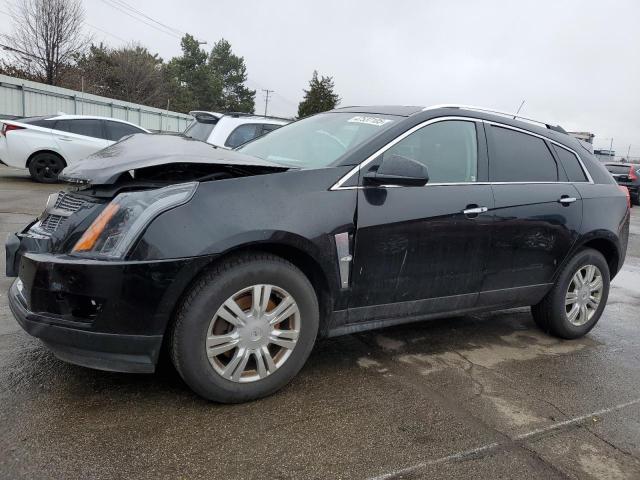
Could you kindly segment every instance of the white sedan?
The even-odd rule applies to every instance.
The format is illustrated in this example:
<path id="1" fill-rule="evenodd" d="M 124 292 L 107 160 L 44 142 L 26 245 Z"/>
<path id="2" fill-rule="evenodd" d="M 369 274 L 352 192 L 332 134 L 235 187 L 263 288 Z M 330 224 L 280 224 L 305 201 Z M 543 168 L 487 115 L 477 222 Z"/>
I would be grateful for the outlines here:
<path id="1" fill-rule="evenodd" d="M 128 135 L 138 133 L 150 133 L 149 131 L 131 123 L 111 118 L 80 115 L 55 115 L 57 116 L 34 117 L 12 120 L 0 120 L 0 163 L 16 168 L 28 168 L 32 178 L 38 182 L 51 183 L 56 182 L 59 172 L 68 165 L 110 145 Z"/>

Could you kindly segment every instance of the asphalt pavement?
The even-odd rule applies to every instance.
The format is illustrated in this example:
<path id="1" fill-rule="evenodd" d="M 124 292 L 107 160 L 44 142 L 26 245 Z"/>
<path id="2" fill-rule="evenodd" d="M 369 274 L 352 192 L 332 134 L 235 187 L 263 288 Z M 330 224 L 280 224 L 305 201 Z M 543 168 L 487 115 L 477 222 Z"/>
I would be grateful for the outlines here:
<path id="1" fill-rule="evenodd" d="M 282 391 L 261 401 L 231 406 L 209 403 L 192 394 L 166 361 L 154 375 L 109 373 L 68 365 L 58 360 L 38 341 L 22 331 L 9 311 L 6 294 L 12 280 L 0 275 L 0 479 L 114 479 L 118 478 L 297 479 L 343 478 L 347 479 L 502 478 L 640 479 L 640 207 L 633 208 L 628 258 L 622 271 L 613 282 L 609 303 L 597 327 L 581 340 L 561 341 L 537 331 L 527 308 L 431 321 L 321 341 L 296 379 Z M 61 188 L 32 183 L 23 171 L 0 167 L 0 237 L 19 229 L 42 210 L 48 194 Z"/>

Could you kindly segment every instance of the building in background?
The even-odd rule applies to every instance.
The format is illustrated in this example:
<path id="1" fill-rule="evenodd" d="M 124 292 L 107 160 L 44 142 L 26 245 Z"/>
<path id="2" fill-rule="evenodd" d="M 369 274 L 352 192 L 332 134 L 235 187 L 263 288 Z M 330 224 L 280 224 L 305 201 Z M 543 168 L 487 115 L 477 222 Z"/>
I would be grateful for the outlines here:
<path id="1" fill-rule="evenodd" d="M 590 144 L 593 144 L 593 140 L 595 136 L 593 133 L 589 132 L 566 132 L 570 135 L 577 139 Z"/>
<path id="2" fill-rule="evenodd" d="M 593 152 L 597 159 L 603 163 L 616 161 L 615 160 L 615 150 L 601 149 L 597 149 L 593 151 Z"/>
<path id="3" fill-rule="evenodd" d="M 585 148 L 589 151 L 593 153 L 593 141 L 595 134 L 588 132 L 566 132 L 571 136 L 579 140 Z"/>

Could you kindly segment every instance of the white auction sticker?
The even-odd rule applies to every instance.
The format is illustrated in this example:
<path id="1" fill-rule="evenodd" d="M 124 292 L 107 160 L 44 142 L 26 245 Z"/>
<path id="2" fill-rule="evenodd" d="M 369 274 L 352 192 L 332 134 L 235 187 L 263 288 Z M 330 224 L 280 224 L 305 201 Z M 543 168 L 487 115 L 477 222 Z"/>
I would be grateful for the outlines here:
<path id="1" fill-rule="evenodd" d="M 360 123 L 372 125 L 377 126 L 381 126 L 387 123 L 392 122 L 392 120 L 375 117 L 365 116 L 355 116 L 348 120 L 348 122 L 353 123 Z"/>

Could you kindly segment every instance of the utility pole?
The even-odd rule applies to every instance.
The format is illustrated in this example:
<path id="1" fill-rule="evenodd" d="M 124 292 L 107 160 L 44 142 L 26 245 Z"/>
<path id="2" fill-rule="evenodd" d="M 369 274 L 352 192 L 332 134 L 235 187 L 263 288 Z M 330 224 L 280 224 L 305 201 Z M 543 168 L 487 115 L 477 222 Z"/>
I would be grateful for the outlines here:
<path id="1" fill-rule="evenodd" d="M 615 159 L 613 153 L 612 147 L 613 143 L 613 137 L 611 137 L 610 142 L 609 156 L 612 157 L 613 157 L 611 161 L 614 161 Z"/>
<path id="2" fill-rule="evenodd" d="M 261 90 L 264 92 L 265 92 L 265 104 L 264 117 L 268 116 L 267 115 L 267 111 L 269 98 L 270 93 L 274 93 L 274 90 L 264 89 Z"/>

